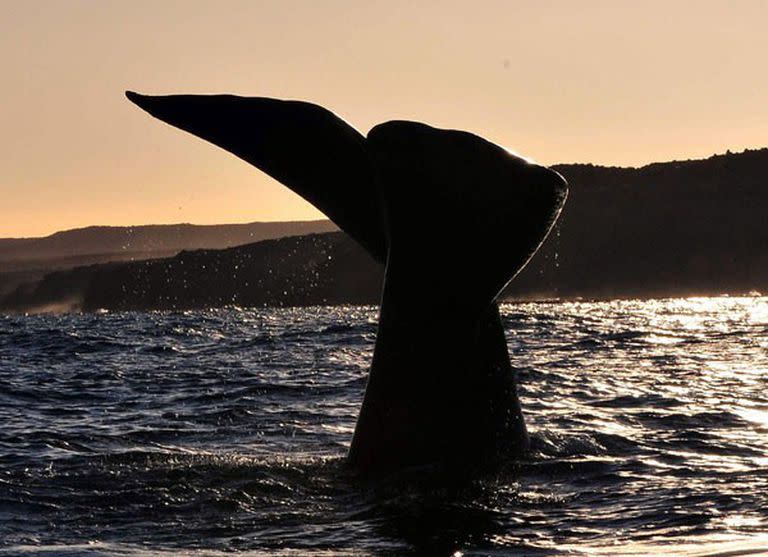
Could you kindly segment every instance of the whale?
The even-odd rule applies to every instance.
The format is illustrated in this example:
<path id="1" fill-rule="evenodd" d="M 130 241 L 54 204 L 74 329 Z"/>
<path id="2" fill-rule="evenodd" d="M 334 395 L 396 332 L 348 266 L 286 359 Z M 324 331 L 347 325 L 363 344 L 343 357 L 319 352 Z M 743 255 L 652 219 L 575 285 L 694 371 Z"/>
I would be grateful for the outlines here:
<path id="1" fill-rule="evenodd" d="M 473 471 L 523 454 L 530 444 L 497 301 L 501 290 L 522 270 L 552 229 L 567 199 L 568 185 L 559 173 L 532 162 L 470 132 L 437 128 L 420 122 L 396 120 L 376 125 L 364 135 L 330 110 L 306 101 L 227 95 L 145 95 L 128 91 L 127 98 L 157 119 L 207 141 L 248 162 L 313 204 L 385 267 L 375 347 L 362 404 L 346 460 L 359 473 L 374 475 L 412 468 L 439 467 L 448 470 Z"/>

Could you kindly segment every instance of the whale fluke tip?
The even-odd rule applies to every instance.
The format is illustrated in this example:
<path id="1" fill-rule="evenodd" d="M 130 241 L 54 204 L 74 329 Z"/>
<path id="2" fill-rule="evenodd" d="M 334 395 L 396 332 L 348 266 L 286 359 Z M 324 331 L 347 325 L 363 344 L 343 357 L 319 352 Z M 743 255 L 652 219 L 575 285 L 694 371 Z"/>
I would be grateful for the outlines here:
<path id="1" fill-rule="evenodd" d="M 149 96 L 151 95 L 146 95 L 129 90 L 126 90 L 125 93 L 126 98 L 139 107 L 144 110 L 151 113 L 150 108 L 153 104 L 157 104 L 152 102 L 155 97 Z"/>
<path id="2" fill-rule="evenodd" d="M 145 110 L 146 110 L 146 102 L 147 96 L 130 90 L 126 90 L 125 93 L 126 98 L 134 104 Z"/>

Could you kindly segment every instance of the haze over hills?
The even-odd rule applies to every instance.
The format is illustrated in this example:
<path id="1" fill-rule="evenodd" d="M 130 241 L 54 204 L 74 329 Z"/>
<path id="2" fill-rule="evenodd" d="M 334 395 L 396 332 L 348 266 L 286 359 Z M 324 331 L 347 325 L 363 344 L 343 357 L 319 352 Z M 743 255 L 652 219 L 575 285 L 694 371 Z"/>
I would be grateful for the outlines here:
<path id="1" fill-rule="evenodd" d="M 768 290 L 768 148 L 715 156 L 702 160 L 657 163 L 639 168 L 616 168 L 579 164 L 559 165 L 555 167 L 570 183 L 569 198 L 559 222 L 532 261 L 508 287 L 503 295 L 512 299 L 549 298 L 574 298 L 651 297 L 748 293 Z M 268 240 L 229 249 L 183 252 L 171 258 L 148 261 L 94 265 L 48 275 L 42 282 L 26 284 L 0 301 L 0 309 L 19 310 L 57 305 L 86 309 L 173 309 L 227 305 L 298 305 L 354 303 L 378 303 L 382 270 L 346 235 L 337 233 Z"/>
<path id="2" fill-rule="evenodd" d="M 178 224 L 166 225 L 116 226 L 94 226 L 58 232 L 45 237 L 35 238 L 0 238 L 0 295 L 8 292 L 20 284 L 41 279 L 47 272 L 79 266 L 112 261 L 139 260 L 172 256 L 184 249 L 219 249 L 280 237 L 333 231 L 338 229 L 329 220 L 318 221 L 258 222 L 242 224 L 206 225 Z"/>
<path id="3" fill-rule="evenodd" d="M 318 221 L 258 222 L 243 224 L 199 225 L 187 224 L 124 226 L 93 226 L 58 232 L 42 238 L 0 238 L 0 261 L 30 260 L 113 253 L 162 253 L 177 252 L 184 249 L 218 249 L 280 237 L 333 231 L 337 229 L 329 220 Z"/>
<path id="4" fill-rule="evenodd" d="M 222 250 L 205 250 L 183 251 L 172 258 L 91 265 L 49 274 L 38 284 L 23 286 L 0 301 L 0 309 L 27 311 L 80 309 L 90 311 L 104 308 L 114 310 L 182 309 L 231 305 L 250 306 L 292 306 L 338 304 L 369 304 L 377 302 L 381 284 L 381 268 L 359 246 L 343 233 L 333 232 L 268 240 Z"/>

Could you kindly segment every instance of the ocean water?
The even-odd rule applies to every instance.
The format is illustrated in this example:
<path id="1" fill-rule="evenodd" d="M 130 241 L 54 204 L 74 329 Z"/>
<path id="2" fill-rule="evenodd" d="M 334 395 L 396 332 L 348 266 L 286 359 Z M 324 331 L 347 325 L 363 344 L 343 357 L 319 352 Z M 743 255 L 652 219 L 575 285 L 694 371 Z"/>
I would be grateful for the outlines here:
<path id="1" fill-rule="evenodd" d="M 768 297 L 502 305 L 512 363 L 520 370 L 524 410 L 534 442 L 531 453 L 490 476 L 450 488 L 400 476 L 367 483 L 346 470 L 344 460 L 362 397 L 376 330 L 376 308 L 230 309 L 183 312 L 0 316 L 0 555 L 582 555 L 723 555 L 768 554 Z"/>

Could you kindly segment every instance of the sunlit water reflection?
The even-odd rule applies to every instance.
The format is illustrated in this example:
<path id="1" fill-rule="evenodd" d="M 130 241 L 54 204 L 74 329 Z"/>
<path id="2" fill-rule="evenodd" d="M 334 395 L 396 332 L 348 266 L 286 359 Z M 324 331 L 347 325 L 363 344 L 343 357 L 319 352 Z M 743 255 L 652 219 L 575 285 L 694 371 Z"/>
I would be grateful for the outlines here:
<path id="1" fill-rule="evenodd" d="M 533 554 L 748 554 L 768 549 L 768 297 L 675 300 L 518 304 L 501 307 L 512 360 L 521 373 L 523 402 L 534 443 L 534 452 L 491 477 L 449 490 L 396 478 L 373 485 L 359 481 L 342 464 L 362 396 L 376 329 L 376 308 L 234 309 L 189 312 L 0 317 L 0 554 L 156 554 L 239 552 L 260 555 L 397 555 L 405 553 L 484 555 Z"/>

